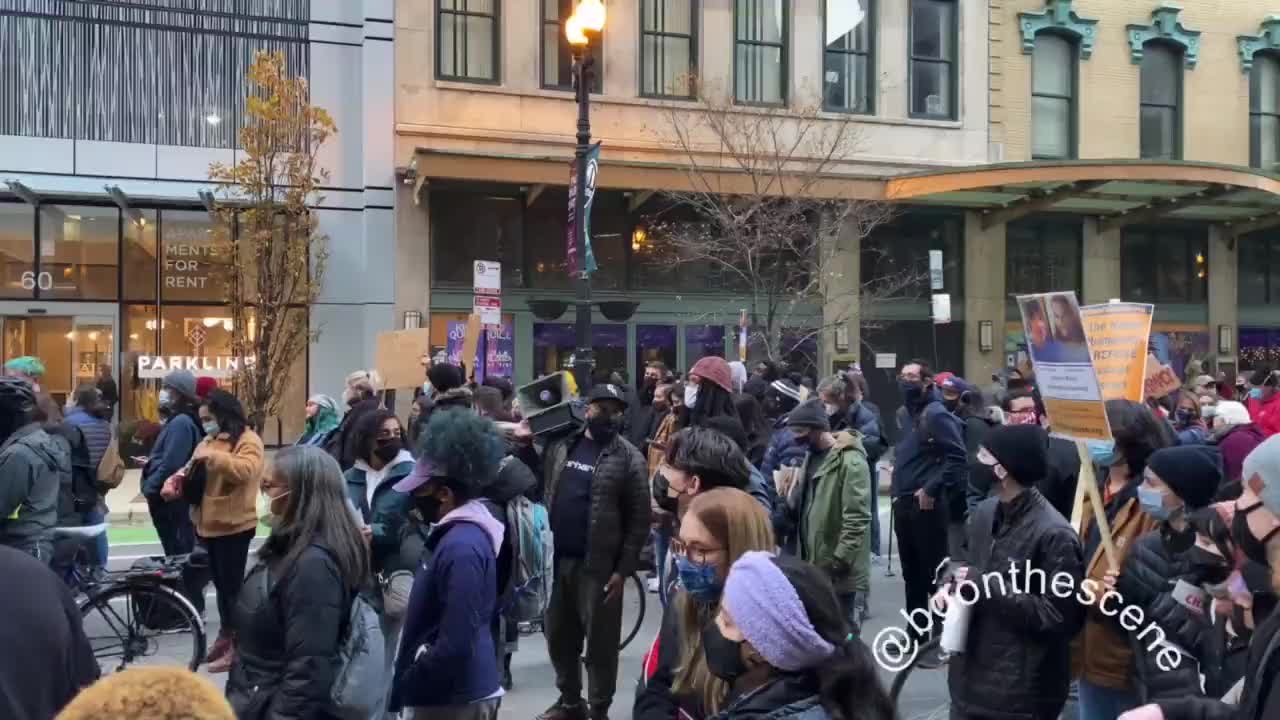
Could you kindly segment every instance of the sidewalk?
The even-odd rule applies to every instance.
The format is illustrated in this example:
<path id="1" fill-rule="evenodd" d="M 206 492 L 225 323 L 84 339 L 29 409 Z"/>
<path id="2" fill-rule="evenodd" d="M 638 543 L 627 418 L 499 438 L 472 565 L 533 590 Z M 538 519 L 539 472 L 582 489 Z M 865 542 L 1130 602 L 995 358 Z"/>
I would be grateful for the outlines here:
<path id="1" fill-rule="evenodd" d="M 150 526 L 150 518 L 146 501 L 140 491 L 141 469 L 128 469 L 120 486 L 108 492 L 105 498 L 108 509 L 108 522 L 112 528 L 144 524 Z"/>

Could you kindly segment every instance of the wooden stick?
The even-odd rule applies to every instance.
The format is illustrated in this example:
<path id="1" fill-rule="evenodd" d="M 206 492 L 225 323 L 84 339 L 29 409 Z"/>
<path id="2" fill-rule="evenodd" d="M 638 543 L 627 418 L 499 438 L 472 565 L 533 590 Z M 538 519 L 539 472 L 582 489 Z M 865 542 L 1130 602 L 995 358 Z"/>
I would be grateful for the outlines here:
<path id="1" fill-rule="evenodd" d="M 1077 492 L 1078 497 L 1081 486 L 1088 495 L 1094 519 L 1098 526 L 1103 547 L 1107 557 L 1109 567 L 1112 572 L 1118 572 L 1120 567 L 1118 554 L 1111 536 L 1111 531 L 1100 492 L 1099 492 L 1092 459 L 1085 442 L 1077 441 L 1077 447 L 1081 465 L 1079 476 Z M 1075 514 L 1073 510 L 1073 520 Z"/>

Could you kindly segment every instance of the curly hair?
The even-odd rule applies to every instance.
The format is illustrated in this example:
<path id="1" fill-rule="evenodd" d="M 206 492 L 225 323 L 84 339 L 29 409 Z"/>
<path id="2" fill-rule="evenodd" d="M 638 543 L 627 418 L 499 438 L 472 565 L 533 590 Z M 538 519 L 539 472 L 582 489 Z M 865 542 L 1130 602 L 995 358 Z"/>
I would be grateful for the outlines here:
<path id="1" fill-rule="evenodd" d="M 57 720 L 110 720 L 123 717 L 146 718 L 157 720 L 234 720 L 235 715 L 220 691 L 207 680 L 183 668 L 171 667 L 139 667 L 104 676 L 98 681 L 78 694 L 57 716 Z"/>
<path id="2" fill-rule="evenodd" d="M 369 412 L 358 420 L 353 428 L 352 446 L 355 450 L 355 457 L 368 462 L 373 452 L 375 441 L 382 427 L 387 420 L 399 420 L 393 412 L 380 408 L 372 412 Z M 401 426 L 400 437 L 402 443 L 406 441 L 405 430 Z"/>
<path id="3" fill-rule="evenodd" d="M 433 413 L 420 438 L 419 458 L 433 466 L 433 474 L 451 479 L 450 487 L 468 499 L 477 496 L 481 488 L 488 485 L 495 476 L 505 452 L 502 438 L 493 422 L 465 409 L 448 407 Z"/>

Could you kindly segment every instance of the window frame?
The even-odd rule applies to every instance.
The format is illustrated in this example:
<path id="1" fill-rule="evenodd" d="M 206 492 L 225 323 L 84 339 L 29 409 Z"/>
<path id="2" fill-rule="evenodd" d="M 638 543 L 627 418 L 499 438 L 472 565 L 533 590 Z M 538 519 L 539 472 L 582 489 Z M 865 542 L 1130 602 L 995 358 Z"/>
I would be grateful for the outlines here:
<path id="1" fill-rule="evenodd" d="M 1260 269 L 1263 295 L 1261 302 L 1245 302 L 1241 295 L 1245 284 L 1238 279 L 1244 275 L 1247 258 L 1243 252 L 1238 253 L 1237 264 L 1237 283 L 1236 302 L 1239 307 L 1250 307 L 1267 306 L 1280 301 L 1280 283 L 1273 282 L 1272 274 L 1280 275 L 1280 240 L 1268 236 L 1269 231 L 1264 230 L 1238 238 L 1238 246 L 1242 248 L 1246 243 L 1262 245 L 1265 258 Z"/>
<path id="2" fill-rule="evenodd" d="M 1143 55 L 1145 59 L 1149 47 L 1156 47 L 1174 55 L 1176 69 L 1175 102 L 1173 106 L 1145 102 L 1142 97 L 1142 64 L 1139 65 L 1139 148 L 1139 158 L 1143 159 L 1179 161 L 1183 159 L 1183 148 L 1185 92 L 1185 49 L 1174 43 L 1155 39 L 1143 44 Z M 1150 157 L 1142 155 L 1142 110 L 1148 107 L 1157 108 L 1172 108 L 1174 122 L 1172 151 L 1170 157 Z"/>
<path id="3" fill-rule="evenodd" d="M 960 3 L 955 0 L 910 0 L 907 21 L 907 90 L 908 118 L 916 119 L 958 122 L 960 115 L 959 109 L 960 101 L 959 90 L 960 34 L 959 30 L 960 14 Z M 951 36 L 954 55 L 951 59 L 918 57 L 914 54 L 914 11 L 917 3 L 922 1 L 938 4 L 949 4 L 953 9 L 949 31 Z M 952 97 L 952 103 L 947 114 L 924 113 L 916 112 L 913 107 L 913 89 L 915 82 L 914 68 L 917 62 L 932 64 L 946 64 L 949 69 L 949 84 Z"/>
<path id="4" fill-rule="evenodd" d="M 1161 266 L 1157 261 L 1143 264 L 1147 269 L 1142 281 L 1150 281 L 1151 294 L 1135 301 L 1157 304 L 1180 305 L 1207 305 L 1209 296 L 1208 275 L 1210 270 L 1208 265 L 1209 241 L 1207 231 L 1199 227 L 1184 224 L 1155 226 L 1139 225 L 1124 228 L 1121 232 L 1120 245 L 1120 272 L 1122 297 L 1129 300 L 1132 288 L 1126 285 L 1126 267 L 1127 243 L 1130 238 L 1136 235 L 1149 245 L 1158 245 L 1167 250 L 1176 249 L 1180 253 L 1185 253 L 1182 264 L 1188 292 L 1187 297 L 1171 297 L 1162 293 Z M 1204 256 L 1205 278 L 1198 277 L 1196 255 Z M 1196 285 L 1201 283 L 1200 298 L 1196 299 Z"/>
<path id="5" fill-rule="evenodd" d="M 495 0 L 492 15 L 477 11 L 449 9 L 443 8 L 443 0 L 435 0 L 435 76 L 437 80 L 490 85 L 500 85 L 502 81 L 501 52 L 502 25 L 501 20 L 502 0 Z M 458 17 L 471 18 L 485 18 L 491 21 L 491 38 L 493 75 L 492 79 L 463 75 L 450 75 L 443 72 L 442 51 L 443 53 L 442 32 L 443 24 L 440 20 L 445 13 Z M 455 0 L 455 2 L 464 2 L 467 0 Z"/>
<path id="6" fill-rule="evenodd" d="M 827 7 L 831 0 L 822 0 L 822 31 L 820 46 L 819 66 L 822 70 L 823 76 L 822 108 L 824 112 L 842 113 L 856 115 L 875 116 L 878 103 L 877 61 L 878 39 L 877 24 L 878 16 L 878 0 L 865 0 L 864 18 L 863 22 L 867 24 L 868 40 L 868 48 L 864 51 L 849 49 L 831 49 L 825 44 L 828 17 Z M 825 75 L 826 61 L 828 53 L 838 54 L 846 57 L 851 55 L 865 57 L 867 69 L 867 109 L 857 110 L 846 107 L 834 107 L 827 103 L 825 88 Z"/>
<path id="7" fill-rule="evenodd" d="M 1250 166 L 1257 169 L 1268 170 L 1262 166 L 1261 149 L 1261 133 L 1254 133 L 1254 118 L 1274 117 L 1280 125 L 1280 52 L 1270 51 L 1262 51 L 1255 56 L 1254 63 L 1250 71 L 1250 93 L 1249 110 L 1250 132 Z M 1253 73 L 1257 73 L 1264 64 L 1270 64 L 1276 74 L 1277 90 L 1277 108 L 1273 111 L 1255 110 L 1252 94 L 1253 86 Z M 1280 165 L 1280 152 L 1278 152 L 1275 165 Z"/>
<path id="8" fill-rule="evenodd" d="M 732 48 L 732 71 L 733 101 L 735 105 L 750 107 L 775 108 L 785 108 L 789 106 L 789 95 L 791 87 L 789 75 L 791 68 L 790 54 L 791 50 L 790 36 L 792 23 L 792 0 L 781 0 L 783 4 L 783 13 L 780 44 L 757 40 L 743 40 L 738 37 L 738 15 L 741 1 L 754 2 L 758 0 L 732 0 L 733 43 Z M 745 100 L 739 97 L 737 80 L 739 75 L 738 50 L 741 45 L 764 48 L 779 48 L 781 52 L 780 86 L 779 91 L 781 102 L 768 102 Z"/>
<path id="9" fill-rule="evenodd" d="M 651 3 L 662 3 L 667 0 L 642 0 L 638 3 L 639 13 L 639 36 L 637 86 L 639 90 L 638 97 L 671 100 L 693 100 L 697 94 L 697 76 L 696 72 L 700 65 L 700 34 L 701 0 L 690 0 L 690 35 L 663 30 L 645 31 L 645 12 Z M 646 92 L 644 85 L 644 75 L 646 64 L 649 59 L 645 52 L 645 40 L 647 36 L 662 38 L 670 38 L 685 39 L 689 41 L 690 53 L 688 95 L 674 95 L 658 92 Z"/>
<path id="10" fill-rule="evenodd" d="M 1078 296 L 1083 296 L 1084 266 L 1084 228 L 1082 219 L 1051 215 L 1037 215 L 1012 222 L 1007 227 L 1019 231 L 1029 231 L 1033 236 L 1035 248 L 1043 260 L 1039 266 L 1039 276 L 1036 280 L 1038 288 L 1051 288 L 1055 290 L 1074 290 Z M 1075 244 L 1074 256 L 1077 281 L 1076 287 L 1069 288 L 1053 287 L 1048 281 L 1047 273 L 1051 265 L 1046 247 L 1050 229 L 1067 229 L 1072 234 Z M 1021 292 L 1012 290 L 1015 268 L 1007 259 L 1009 255 L 1006 242 L 1006 270 L 1005 277 L 1006 295 L 1021 294 Z"/>
<path id="11" fill-rule="evenodd" d="M 545 5 L 549 2 L 559 3 L 561 0 L 538 0 L 539 30 L 539 60 L 537 70 L 540 89 L 545 90 L 568 92 L 575 92 L 571 70 L 569 85 L 547 84 L 545 76 L 547 57 L 546 37 L 545 33 L 546 27 L 553 24 L 545 18 L 546 10 Z M 593 77 L 594 87 L 589 89 L 590 95 L 604 95 L 603 52 L 604 43 L 608 28 L 606 27 L 602 32 L 592 34 L 590 47 L 594 65 Z M 557 27 L 557 45 L 555 51 L 559 53 L 560 43 L 568 43 L 565 34 L 565 23 L 568 17 L 561 17 L 554 23 Z"/>
<path id="12" fill-rule="evenodd" d="M 1032 54 L 1031 87 L 1030 96 L 1032 100 L 1031 119 L 1032 125 L 1031 140 L 1032 160 L 1074 160 L 1079 158 L 1079 112 L 1080 44 L 1077 38 L 1064 33 L 1045 30 L 1036 35 L 1037 44 L 1041 36 L 1048 35 L 1067 43 L 1072 52 L 1070 88 L 1071 96 L 1065 97 L 1049 93 L 1037 93 L 1035 81 L 1035 62 L 1034 49 Z M 1065 99 L 1068 103 L 1068 153 L 1060 157 L 1036 154 L 1034 150 L 1035 108 L 1034 101 L 1037 96 L 1061 100 Z"/>

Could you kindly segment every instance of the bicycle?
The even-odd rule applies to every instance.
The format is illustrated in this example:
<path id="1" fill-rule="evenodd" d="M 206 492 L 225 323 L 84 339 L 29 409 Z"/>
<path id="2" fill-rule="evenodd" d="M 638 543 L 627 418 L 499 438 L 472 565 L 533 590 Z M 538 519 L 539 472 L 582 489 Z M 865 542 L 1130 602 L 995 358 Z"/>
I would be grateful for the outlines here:
<path id="1" fill-rule="evenodd" d="M 647 605 L 647 587 L 639 573 L 632 573 L 628 578 L 624 579 L 623 594 L 622 600 L 623 610 L 622 626 L 625 634 L 621 638 L 619 650 L 625 649 L 639 633 L 643 625 L 644 617 Z M 527 623 L 521 623 L 520 630 L 521 635 L 530 635 L 545 631 L 544 623 L 540 620 Z M 634 608 L 634 622 L 628 622 L 629 608 Z"/>
<path id="2" fill-rule="evenodd" d="M 67 583 L 76 594 L 85 634 L 100 665 L 107 672 L 109 661 L 119 660 L 112 672 L 117 672 L 154 655 L 164 666 L 173 664 L 168 654 L 177 651 L 179 662 L 185 659 L 184 640 L 170 644 L 169 639 L 190 635 L 191 655 L 183 664 L 194 672 L 204 660 L 207 639 L 201 614 L 187 597 L 163 583 L 181 580 L 189 555 L 154 558 L 157 567 L 104 573 L 100 578 L 89 572 L 83 560 L 83 548 L 108 529 L 106 524 L 90 526 L 54 528 L 54 541 L 73 541 L 77 545 L 74 559 L 67 571 Z"/>

